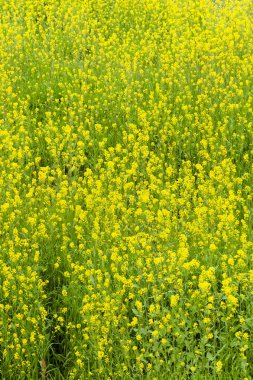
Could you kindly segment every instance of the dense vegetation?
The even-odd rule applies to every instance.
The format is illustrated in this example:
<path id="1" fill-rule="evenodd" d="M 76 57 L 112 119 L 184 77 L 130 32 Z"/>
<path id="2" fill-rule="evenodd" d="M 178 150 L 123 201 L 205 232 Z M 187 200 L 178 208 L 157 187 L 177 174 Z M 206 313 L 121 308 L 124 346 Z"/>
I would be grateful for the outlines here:
<path id="1" fill-rule="evenodd" d="M 253 379 L 253 205 L 252 201 L 253 105 L 253 6 L 251 0 L 18 0 L 0 1 L 0 371 L 0 378 L 6 380 L 66 379 L 71 380 L 100 379 L 172 380 L 189 379 Z"/>

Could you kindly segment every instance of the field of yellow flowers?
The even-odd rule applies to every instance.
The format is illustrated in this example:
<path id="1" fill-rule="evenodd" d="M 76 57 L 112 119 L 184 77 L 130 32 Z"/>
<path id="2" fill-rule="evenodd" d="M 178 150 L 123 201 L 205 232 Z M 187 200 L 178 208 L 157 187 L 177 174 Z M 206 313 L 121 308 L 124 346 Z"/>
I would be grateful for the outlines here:
<path id="1" fill-rule="evenodd" d="M 0 0 L 0 348 L 0 378 L 4 380 L 117 380 L 156 380 L 253 379 L 253 131 L 253 1 L 246 0 Z"/>

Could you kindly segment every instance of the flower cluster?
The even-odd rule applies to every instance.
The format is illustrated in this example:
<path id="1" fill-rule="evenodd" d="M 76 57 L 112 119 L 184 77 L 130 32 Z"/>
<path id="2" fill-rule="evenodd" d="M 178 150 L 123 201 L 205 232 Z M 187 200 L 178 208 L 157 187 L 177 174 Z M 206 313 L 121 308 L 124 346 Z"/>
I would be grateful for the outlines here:
<path id="1" fill-rule="evenodd" d="M 252 100 L 253 72 L 252 0 L 63 0 L 20 0 L 1 3 L 0 27 L 0 230 L 1 249 L 0 266 L 0 372 L 3 379 L 66 379 L 73 380 L 100 379 L 228 379 L 252 379 L 252 366 L 253 226 L 252 188 L 253 178 L 253 104 Z"/>

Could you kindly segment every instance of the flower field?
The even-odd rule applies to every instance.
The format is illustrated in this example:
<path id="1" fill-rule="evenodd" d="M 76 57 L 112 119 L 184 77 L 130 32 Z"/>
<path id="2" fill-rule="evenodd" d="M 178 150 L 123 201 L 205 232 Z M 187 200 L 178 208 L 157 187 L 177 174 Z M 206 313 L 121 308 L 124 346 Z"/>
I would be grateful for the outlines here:
<path id="1" fill-rule="evenodd" d="M 224 379 L 253 380 L 253 42 L 253 2 L 247 0 L 0 0 L 0 346 L 0 378 L 4 380 L 118 380 L 195 380 Z"/>

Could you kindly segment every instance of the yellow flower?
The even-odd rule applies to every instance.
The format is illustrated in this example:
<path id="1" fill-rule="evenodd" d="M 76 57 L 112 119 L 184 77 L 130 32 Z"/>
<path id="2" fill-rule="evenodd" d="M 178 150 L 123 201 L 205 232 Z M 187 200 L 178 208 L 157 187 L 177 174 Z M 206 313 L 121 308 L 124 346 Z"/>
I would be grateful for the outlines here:
<path id="1" fill-rule="evenodd" d="M 98 357 L 98 359 L 102 359 L 103 358 L 105 354 L 104 351 L 99 350 L 97 355 Z"/>
<path id="2" fill-rule="evenodd" d="M 179 299 L 179 295 L 178 294 L 176 295 L 172 295 L 170 301 L 171 307 L 175 307 L 178 303 Z"/>
<path id="3" fill-rule="evenodd" d="M 221 361 L 217 361 L 216 364 L 216 370 L 218 373 L 222 371 L 222 369 L 223 365 Z"/>

